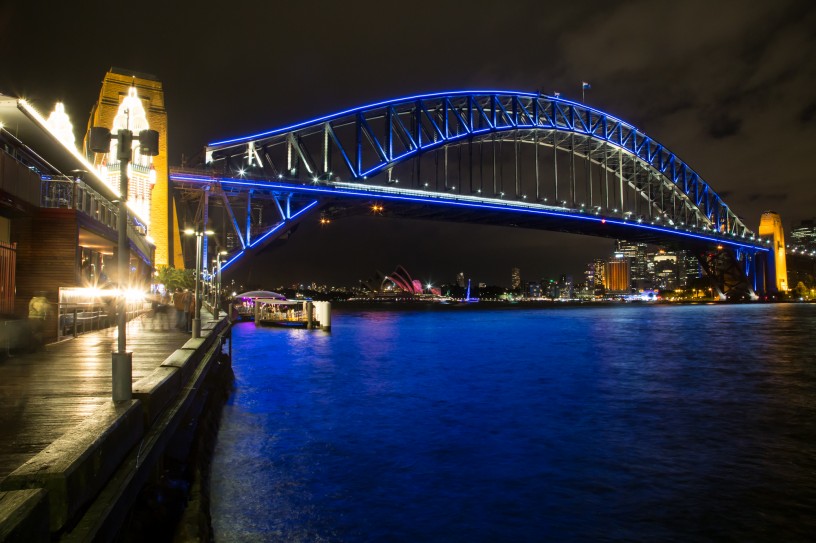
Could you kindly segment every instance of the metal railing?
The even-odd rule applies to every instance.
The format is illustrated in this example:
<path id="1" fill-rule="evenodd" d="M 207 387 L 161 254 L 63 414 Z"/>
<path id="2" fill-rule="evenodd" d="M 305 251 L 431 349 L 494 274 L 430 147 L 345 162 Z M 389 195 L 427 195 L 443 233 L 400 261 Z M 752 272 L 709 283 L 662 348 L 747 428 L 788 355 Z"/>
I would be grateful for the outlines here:
<path id="1" fill-rule="evenodd" d="M 57 341 L 89 332 L 111 327 L 116 325 L 116 306 L 108 301 L 98 300 L 100 301 L 74 303 L 58 303 L 57 334 Z M 142 301 L 126 303 L 126 320 L 128 321 L 150 310 L 150 304 Z"/>
<path id="2" fill-rule="evenodd" d="M 43 179 L 40 206 L 46 208 L 57 208 L 74 209 L 88 216 L 114 230 L 118 228 L 117 222 L 118 212 L 115 205 L 82 181 L 75 181 L 63 179 Z M 139 230 L 143 227 L 128 223 L 128 236 L 135 246 L 143 255 L 147 256 L 151 254 L 151 247 L 143 232 Z"/>

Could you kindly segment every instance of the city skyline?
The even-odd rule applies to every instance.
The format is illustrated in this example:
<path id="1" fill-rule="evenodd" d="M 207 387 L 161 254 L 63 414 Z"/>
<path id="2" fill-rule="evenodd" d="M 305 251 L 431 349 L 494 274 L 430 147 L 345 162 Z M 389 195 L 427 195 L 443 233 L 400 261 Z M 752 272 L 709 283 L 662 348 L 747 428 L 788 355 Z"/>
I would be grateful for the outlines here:
<path id="1" fill-rule="evenodd" d="M 746 10 L 739 2 L 666 4 L 660 8 L 647 2 L 600 6 L 586 12 L 579 6 L 556 5 L 545 17 L 531 17 L 531 33 L 517 32 L 514 20 L 517 13 L 536 13 L 538 4 L 521 2 L 512 9 L 460 9 L 458 4 L 433 4 L 434 17 L 424 18 L 424 40 L 414 40 L 410 22 L 390 18 L 380 3 L 312 10 L 295 6 L 255 7 L 258 17 L 246 18 L 204 2 L 195 12 L 171 8 L 143 16 L 162 31 L 117 40 L 110 24 L 122 15 L 115 6 L 93 9 L 59 5 L 34 13 L 29 3 L 0 7 L 0 46 L 13 53 L 5 62 L 1 92 L 28 98 L 44 111 L 63 99 L 79 140 L 104 73 L 112 66 L 156 75 L 166 88 L 171 166 L 197 155 L 207 142 L 273 128 L 377 100 L 446 89 L 495 88 L 540 91 L 580 101 L 629 121 L 674 151 L 700 173 L 754 230 L 762 211 L 773 209 L 782 214 L 785 228 L 812 217 L 816 196 L 809 188 L 808 143 L 814 139 L 816 61 L 810 32 L 816 13 L 808 2 L 761 2 Z M 410 268 L 429 260 L 444 274 L 463 266 L 493 282 L 503 278 L 505 262 L 552 275 L 567 271 L 577 276 L 587 261 L 610 245 L 611 240 L 508 228 L 356 217 L 334 221 L 328 228 L 305 223 L 288 243 L 268 251 L 255 261 L 253 276 L 277 276 L 279 262 L 287 261 L 287 275 L 328 274 L 343 282 L 364 270 L 384 266 L 372 257 Z M 490 46 L 466 53 L 467 29 L 479 29 L 490 35 Z M 297 43 L 296 47 L 275 47 L 254 39 L 272 26 L 280 43 Z M 219 29 L 218 46 L 204 33 L 191 37 L 177 30 L 186 27 Z M 463 47 L 455 62 L 438 51 L 452 43 Z M 18 22 L 37 20 L 38 41 L 31 43 L 32 28 Z M 553 36 L 551 48 L 541 48 L 538 35 Z M 332 46 L 337 35 L 343 35 L 345 54 Z M 278 23 L 309 19 L 310 28 Z M 240 52 L 252 49 L 266 52 L 257 58 Z M 692 41 L 686 32 L 692 24 L 696 30 Z M 581 82 L 592 83 L 584 95 Z"/>
<path id="2" fill-rule="evenodd" d="M 512 291 L 526 292 L 529 285 L 564 280 L 571 285 L 592 288 L 604 287 L 607 291 L 623 292 L 649 290 L 673 290 L 686 288 L 692 277 L 702 277 L 697 259 L 690 253 L 680 250 L 668 250 L 655 245 L 629 242 L 625 240 L 609 240 L 613 241 L 608 252 L 596 256 L 593 260 L 585 262 L 582 271 L 575 273 L 565 270 L 556 273 L 542 272 L 538 269 L 525 269 L 505 263 L 505 275 L 497 281 L 488 281 L 484 278 L 461 270 L 453 273 L 441 273 L 435 269 L 428 270 L 428 265 L 422 265 L 415 271 L 400 264 L 393 266 L 382 266 L 358 279 L 344 282 L 334 282 L 328 279 L 319 280 L 303 277 L 271 282 L 279 288 L 294 289 L 314 289 L 315 284 L 325 288 L 372 290 L 374 284 L 392 274 L 382 272 L 396 267 L 395 273 L 401 278 L 411 276 L 415 285 L 420 284 L 423 290 L 443 286 L 464 288 L 470 281 L 475 286 L 499 287 Z M 597 267 L 625 263 L 626 287 L 610 289 L 603 278 L 609 274 L 609 269 L 599 271 Z M 241 279 L 244 288 L 261 288 L 250 280 Z"/>

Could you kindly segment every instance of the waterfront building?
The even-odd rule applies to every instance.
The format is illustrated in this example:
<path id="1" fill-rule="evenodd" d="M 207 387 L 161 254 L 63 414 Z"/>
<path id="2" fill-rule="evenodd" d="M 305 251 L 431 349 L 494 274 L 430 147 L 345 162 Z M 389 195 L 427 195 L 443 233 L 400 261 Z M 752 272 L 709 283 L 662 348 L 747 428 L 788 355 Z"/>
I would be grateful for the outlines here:
<path id="1" fill-rule="evenodd" d="M 561 298 L 561 290 L 557 282 L 551 279 L 546 284 L 546 292 L 543 293 L 549 298 L 553 300 Z M 544 290 L 544 288 L 541 289 Z"/>
<path id="2" fill-rule="evenodd" d="M 530 298 L 542 298 L 542 291 L 541 284 L 537 282 L 529 282 L 527 285 L 527 296 Z"/>
<path id="3" fill-rule="evenodd" d="M 389 274 L 384 274 L 378 270 L 373 278 L 361 283 L 371 295 L 396 294 L 412 296 L 423 294 L 423 286 L 421 281 L 413 279 L 408 271 L 400 264 L 394 271 Z"/>
<path id="4" fill-rule="evenodd" d="M 34 105 L 24 100 L 0 95 L 0 188 L 3 204 L 0 208 L 0 253 L 2 257 L 2 314 L 23 318 L 28 315 L 28 303 L 36 293 L 43 292 L 50 309 L 44 324 L 44 342 L 54 341 L 64 332 L 69 321 L 67 310 L 79 303 L 101 304 L 101 289 L 120 279 L 115 257 L 118 245 L 117 218 L 118 183 L 113 187 L 76 147 L 72 124 L 64 107 L 58 104 L 51 115 L 45 115 Z M 134 220 L 128 230 L 130 245 L 129 269 L 123 283 L 147 287 L 151 278 L 154 247 Z"/>

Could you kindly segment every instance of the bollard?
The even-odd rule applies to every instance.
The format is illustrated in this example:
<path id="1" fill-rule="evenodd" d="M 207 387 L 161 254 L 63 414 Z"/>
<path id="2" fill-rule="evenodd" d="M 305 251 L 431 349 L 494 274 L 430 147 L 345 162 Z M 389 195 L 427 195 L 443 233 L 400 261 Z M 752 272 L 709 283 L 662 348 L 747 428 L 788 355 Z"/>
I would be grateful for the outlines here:
<path id="1" fill-rule="evenodd" d="M 319 324 L 320 329 L 329 331 L 331 328 L 331 306 L 330 302 L 322 301 L 320 302 L 316 302 L 317 319 Z"/>
<path id="2" fill-rule="evenodd" d="M 325 322 L 322 322 L 322 329 L 327 331 L 331 330 L 331 302 L 325 302 L 324 313 Z"/>
<path id="3" fill-rule="evenodd" d="M 127 401 L 132 399 L 132 352 L 112 352 L 112 397 L 113 401 Z"/>

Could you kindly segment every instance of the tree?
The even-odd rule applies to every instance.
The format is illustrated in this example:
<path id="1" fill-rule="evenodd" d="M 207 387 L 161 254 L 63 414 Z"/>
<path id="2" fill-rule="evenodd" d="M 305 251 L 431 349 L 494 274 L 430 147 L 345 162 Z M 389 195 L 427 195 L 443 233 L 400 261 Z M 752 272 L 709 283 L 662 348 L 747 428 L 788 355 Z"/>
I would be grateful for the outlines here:
<path id="1" fill-rule="evenodd" d="M 809 290 L 802 281 L 800 280 L 794 289 L 794 296 L 797 298 L 808 298 Z"/>
<path id="2" fill-rule="evenodd" d="M 168 292 L 172 292 L 177 288 L 185 288 L 194 289 L 195 285 L 195 270 L 189 269 L 179 269 L 163 266 L 158 269 L 158 274 L 156 279 L 158 283 L 164 284 Z"/>

